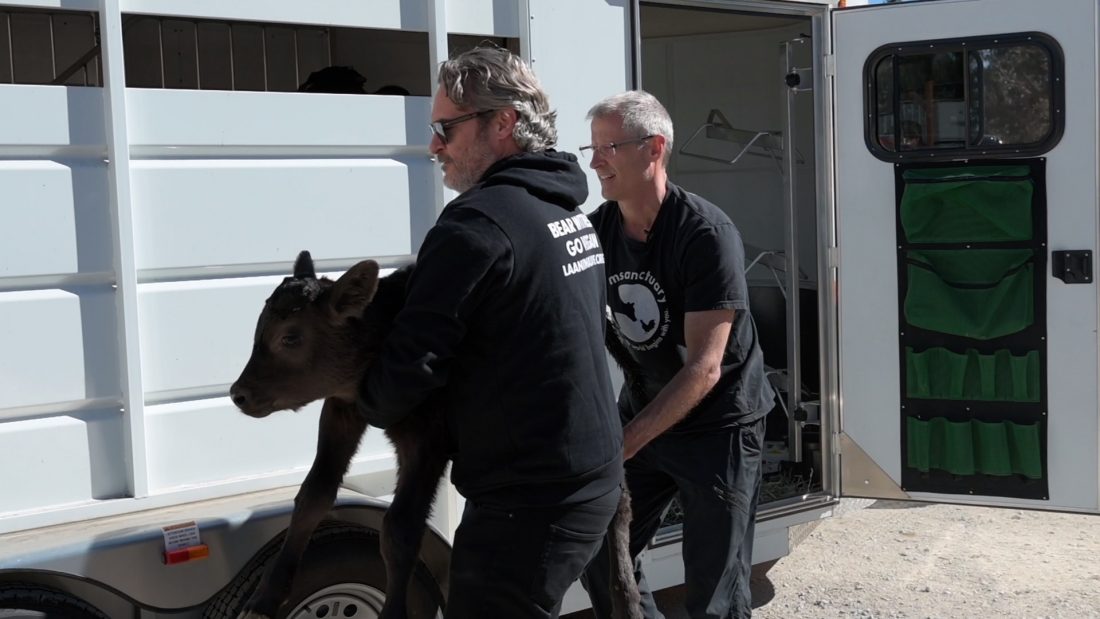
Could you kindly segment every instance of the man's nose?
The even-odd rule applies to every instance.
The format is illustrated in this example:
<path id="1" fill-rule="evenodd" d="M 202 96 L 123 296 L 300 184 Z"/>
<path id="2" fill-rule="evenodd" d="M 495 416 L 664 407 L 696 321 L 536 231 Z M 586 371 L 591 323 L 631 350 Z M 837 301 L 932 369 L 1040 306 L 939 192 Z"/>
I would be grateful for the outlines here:
<path id="1" fill-rule="evenodd" d="M 437 155 L 443 150 L 446 145 L 440 137 L 433 130 L 431 140 L 429 143 L 429 152 L 433 155 Z"/>

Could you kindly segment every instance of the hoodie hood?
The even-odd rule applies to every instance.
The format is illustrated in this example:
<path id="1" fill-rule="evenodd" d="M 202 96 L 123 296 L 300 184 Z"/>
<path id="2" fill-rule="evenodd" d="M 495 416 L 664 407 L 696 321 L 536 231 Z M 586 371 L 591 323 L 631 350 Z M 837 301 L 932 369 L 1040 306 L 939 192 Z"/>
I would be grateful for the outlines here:
<path id="1" fill-rule="evenodd" d="M 523 188 L 541 200 L 571 209 L 584 203 L 588 196 L 588 187 L 586 175 L 579 165 L 575 156 L 570 153 L 548 150 L 531 153 L 522 153 L 504 158 L 491 165 L 482 176 L 481 185 L 487 187 L 498 185 L 509 185 Z"/>

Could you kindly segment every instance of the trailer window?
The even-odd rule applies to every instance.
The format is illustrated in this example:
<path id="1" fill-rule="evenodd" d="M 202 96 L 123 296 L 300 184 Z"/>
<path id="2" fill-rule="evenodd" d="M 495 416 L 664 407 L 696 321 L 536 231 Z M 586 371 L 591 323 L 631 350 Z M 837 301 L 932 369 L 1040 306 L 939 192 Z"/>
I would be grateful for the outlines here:
<path id="1" fill-rule="evenodd" d="M 285 92 L 297 91 L 426 96 L 433 94 L 427 32 L 216 20 L 201 20 L 145 15 L 125 15 L 123 21 L 127 87 L 153 88 Z M 518 39 L 449 34 L 450 50 L 469 48 L 485 40 L 518 52 Z"/>
<path id="2" fill-rule="evenodd" d="M 88 12 L 18 9 L 0 11 L 0 83 L 16 84 L 83 86 L 101 86 L 101 72 L 98 55 L 97 13 Z"/>
<path id="3" fill-rule="evenodd" d="M 889 162 L 916 158 L 1037 155 L 1049 151 L 1060 138 L 1063 128 L 1063 62 L 1060 48 L 1054 40 L 1037 32 L 976 39 L 894 44 L 878 49 L 869 59 L 865 68 L 867 103 L 867 145 L 876 156 Z"/>

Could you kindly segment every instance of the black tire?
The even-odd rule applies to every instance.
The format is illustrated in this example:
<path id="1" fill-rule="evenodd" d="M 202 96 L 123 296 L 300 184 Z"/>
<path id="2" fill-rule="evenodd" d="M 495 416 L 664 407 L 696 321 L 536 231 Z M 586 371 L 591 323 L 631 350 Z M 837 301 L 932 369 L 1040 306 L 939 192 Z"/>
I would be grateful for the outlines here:
<path id="1" fill-rule="evenodd" d="M 342 616 L 351 619 L 376 617 L 385 595 L 386 587 L 385 567 L 381 557 L 377 532 L 354 526 L 333 524 L 320 526 L 311 539 L 294 582 L 291 595 L 277 615 L 277 619 L 334 616 Z M 235 619 L 254 590 L 268 565 L 278 551 L 281 539 L 260 552 L 208 606 L 203 615 L 204 619 Z M 437 617 L 442 606 L 442 595 L 437 585 L 422 565 L 418 565 L 410 589 L 409 619 L 431 619 Z M 353 597 L 353 607 L 344 606 L 339 615 L 332 615 L 325 610 L 328 600 L 346 600 Z M 306 600 L 312 600 L 311 606 L 316 614 L 293 612 Z"/>
<path id="2" fill-rule="evenodd" d="M 93 606 L 70 594 L 52 588 L 26 583 L 0 583 L 0 619 L 109 619 L 106 615 Z"/>

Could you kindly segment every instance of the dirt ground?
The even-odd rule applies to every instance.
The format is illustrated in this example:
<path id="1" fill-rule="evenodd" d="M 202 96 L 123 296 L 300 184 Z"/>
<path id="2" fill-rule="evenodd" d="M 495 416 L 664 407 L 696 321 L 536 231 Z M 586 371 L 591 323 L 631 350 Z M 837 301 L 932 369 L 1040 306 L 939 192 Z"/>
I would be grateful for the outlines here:
<path id="1" fill-rule="evenodd" d="M 1100 616 L 1100 517 L 1093 516 L 999 509 L 878 501 L 868 506 L 822 521 L 789 554 L 770 566 L 758 566 L 753 580 L 755 619 L 910 618 L 1084 619 Z M 661 591 L 658 600 L 668 619 L 686 618 L 680 599 L 682 591 L 675 589 Z"/>

